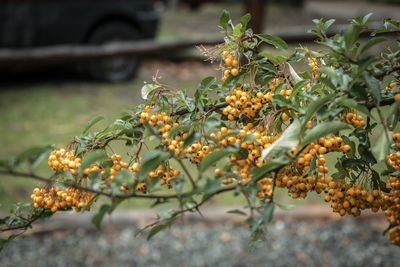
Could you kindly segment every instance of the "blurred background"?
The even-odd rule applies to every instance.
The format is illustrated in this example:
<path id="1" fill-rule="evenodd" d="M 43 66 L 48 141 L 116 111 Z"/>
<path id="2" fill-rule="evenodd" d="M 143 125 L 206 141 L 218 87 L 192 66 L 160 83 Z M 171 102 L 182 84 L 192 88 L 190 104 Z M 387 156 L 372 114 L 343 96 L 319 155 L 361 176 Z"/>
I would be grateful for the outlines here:
<path id="1" fill-rule="evenodd" d="M 32 146 L 51 145 L 63 148 L 75 135 L 79 135 L 89 120 L 98 114 L 107 118 L 99 124 L 99 128 L 113 121 L 126 109 L 141 102 L 140 91 L 144 81 L 150 81 L 157 73 L 161 82 L 179 89 L 186 89 L 190 96 L 203 76 L 218 75 L 216 66 L 204 61 L 195 45 L 212 45 L 223 41 L 218 24 L 221 10 L 228 9 L 235 23 L 246 11 L 253 14 L 252 28 L 257 32 L 264 32 L 280 36 L 289 43 L 291 52 L 299 43 L 313 48 L 313 36 L 306 31 L 313 27 L 312 18 L 336 18 L 336 23 L 332 30 L 337 32 L 351 18 L 373 12 L 369 25 L 379 25 L 384 18 L 400 19 L 400 0 L 354 0 L 350 1 L 308 0 L 157 0 L 80 0 L 0 0 L 0 159 L 17 154 Z M 79 225 L 80 232 L 53 222 L 53 228 L 44 228 L 12 244 L 4 252 L 0 252 L 0 266 L 17 266 L 28 257 L 36 265 L 66 266 L 100 264 L 147 264 L 159 265 L 165 255 L 179 254 L 171 259 L 171 265 L 206 265 L 226 262 L 221 265 L 264 265 L 267 260 L 278 266 L 285 266 L 295 261 L 308 266 L 323 263 L 315 259 L 321 255 L 333 259 L 347 251 L 348 258 L 330 262 L 325 266 L 370 265 L 390 264 L 398 259 L 388 241 L 380 236 L 380 231 L 386 227 L 386 222 L 381 220 L 367 222 L 348 219 L 345 227 L 339 227 L 343 222 L 336 222 L 337 217 L 330 215 L 330 207 L 322 203 L 320 196 L 312 196 L 306 201 L 294 201 L 300 205 L 299 214 L 314 210 L 312 220 L 298 224 L 282 217 L 273 224 L 272 243 L 266 243 L 264 248 L 275 252 L 271 254 L 247 254 L 246 249 L 248 234 L 247 229 L 235 223 L 208 228 L 207 225 L 214 225 L 212 220 L 204 222 L 197 218 L 193 224 L 198 231 L 178 227 L 147 244 L 133 237 L 134 230 L 125 225 L 123 230 L 110 222 L 100 236 L 93 237 L 93 229 L 78 219 L 69 225 Z M 32 180 L 0 176 L 0 212 L 8 212 L 12 203 L 28 201 L 32 188 L 39 183 Z M 208 209 L 222 211 L 227 206 L 241 206 L 243 199 L 226 196 L 212 202 Z M 78 253 L 75 261 L 67 261 L 62 255 L 62 248 L 72 246 L 70 253 L 76 249 L 102 251 L 103 255 Z M 209 256 L 199 256 L 191 262 L 182 259 L 193 256 L 196 247 L 185 246 L 197 242 Z M 136 200 L 124 203 L 121 207 L 127 209 L 148 207 L 149 202 Z M 38 242 L 43 246 L 43 250 L 33 251 L 25 257 L 20 257 L 26 247 L 32 249 Z M 42 256 L 52 250 L 57 257 L 41 262 Z M 140 225 L 139 214 L 132 213 L 133 225 Z M 45 163 L 37 170 L 45 175 L 50 173 Z M 280 197 L 284 203 L 292 203 L 282 191 Z M 87 240 L 78 243 L 78 235 L 87 235 Z M 297 239 L 297 247 L 290 247 L 292 237 Z M 369 250 L 375 251 L 375 261 L 370 260 Z M 208 244 L 218 246 L 217 250 L 206 250 Z M 336 250 L 325 252 L 329 243 Z M 52 232 L 45 237 L 40 235 L 44 232 Z M 166 240 L 181 240 L 171 244 Z M 117 147 L 122 154 L 125 148 Z M 91 241 L 96 244 L 89 249 Z M 353 252 L 346 250 L 351 245 Z M 286 252 L 289 258 L 283 260 Z M 120 250 L 119 257 L 114 253 Z M 87 224 L 91 218 L 85 218 Z M 229 216 L 228 221 L 235 221 Z"/>

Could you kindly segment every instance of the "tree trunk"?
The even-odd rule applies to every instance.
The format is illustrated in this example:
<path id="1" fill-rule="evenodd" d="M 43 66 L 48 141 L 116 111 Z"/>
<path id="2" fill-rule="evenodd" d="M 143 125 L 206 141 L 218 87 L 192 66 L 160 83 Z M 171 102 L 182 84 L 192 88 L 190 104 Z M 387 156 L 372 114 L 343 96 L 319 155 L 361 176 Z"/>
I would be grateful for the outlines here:
<path id="1" fill-rule="evenodd" d="M 248 25 L 248 28 L 252 28 L 254 33 L 259 33 L 263 32 L 264 12 L 264 2 L 267 0 L 245 0 L 245 13 L 250 13 L 251 15 L 251 19 Z"/>

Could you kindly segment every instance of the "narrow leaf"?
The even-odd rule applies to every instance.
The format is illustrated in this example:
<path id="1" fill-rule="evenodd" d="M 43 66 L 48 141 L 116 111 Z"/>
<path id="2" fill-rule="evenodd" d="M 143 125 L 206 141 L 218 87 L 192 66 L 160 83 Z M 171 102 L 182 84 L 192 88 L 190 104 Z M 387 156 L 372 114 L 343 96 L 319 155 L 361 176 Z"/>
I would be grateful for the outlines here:
<path id="1" fill-rule="evenodd" d="M 86 135 L 89 129 L 93 126 L 100 121 L 104 119 L 104 117 L 102 116 L 98 116 L 94 118 L 88 122 L 86 127 L 85 128 L 82 133 L 82 135 Z"/>
<path id="2" fill-rule="evenodd" d="M 328 122 L 323 122 L 317 125 L 310 130 L 306 135 L 301 145 L 305 146 L 316 140 L 317 140 L 322 137 L 324 137 L 332 133 L 338 132 L 345 129 L 349 129 L 353 128 L 349 125 L 345 123 L 338 121 L 326 121 Z"/>
<path id="3" fill-rule="evenodd" d="M 243 215 L 243 216 L 247 216 L 247 213 L 244 212 L 240 210 L 236 209 L 232 210 L 230 210 L 226 213 L 234 214 Z"/>
<path id="4" fill-rule="evenodd" d="M 263 41 L 274 46 L 275 48 L 279 49 L 284 50 L 288 49 L 288 46 L 286 42 L 279 37 L 270 35 L 268 34 L 258 34 L 257 36 Z"/>
<path id="5" fill-rule="evenodd" d="M 386 38 L 382 37 L 376 37 L 371 39 L 361 48 L 360 55 L 367 51 L 370 48 L 377 44 L 387 40 Z"/>
<path id="6" fill-rule="evenodd" d="M 339 101 L 338 100 L 338 104 L 342 105 L 349 108 L 356 109 L 356 110 L 361 112 L 368 116 L 372 117 L 372 115 L 369 111 L 367 107 L 364 106 L 359 104 L 353 99 L 346 98 Z"/>
<path id="7" fill-rule="evenodd" d="M 301 124 L 299 120 L 295 119 L 291 125 L 285 129 L 285 130 L 279 138 L 278 140 L 273 143 L 267 148 L 263 150 L 261 154 L 261 158 L 264 159 L 267 157 L 271 157 L 276 155 L 282 152 L 286 152 L 290 149 L 296 146 L 299 142 L 301 130 Z"/>
<path id="8" fill-rule="evenodd" d="M 104 216 L 110 208 L 111 207 L 107 204 L 103 204 L 97 214 L 93 216 L 91 222 L 95 225 L 98 230 L 100 230 L 101 226 L 101 223 L 104 217 Z"/>
<path id="9" fill-rule="evenodd" d="M 177 216 L 171 217 L 173 218 L 168 219 L 166 223 L 159 225 L 156 226 L 152 228 L 149 232 L 148 237 L 147 235 L 147 240 L 149 240 L 155 235 L 162 230 L 172 225 L 178 218 Z"/>
<path id="10" fill-rule="evenodd" d="M 389 129 L 390 130 L 394 130 L 399 120 L 400 114 L 400 101 L 397 101 L 393 103 L 389 111 L 387 118 L 387 125 Z"/>
<path id="11" fill-rule="evenodd" d="M 386 156 L 388 155 L 390 150 L 390 146 L 393 141 L 389 132 L 387 130 L 386 133 L 384 132 L 381 133 L 378 138 L 376 142 L 372 148 L 372 152 L 375 158 L 378 162 L 385 161 Z M 389 137 L 389 141 L 387 137 L 387 135 Z"/>
<path id="12" fill-rule="evenodd" d="M 381 94 L 380 85 L 380 81 L 378 80 L 366 71 L 364 71 L 363 74 L 364 79 L 370 92 L 377 101 L 378 102 L 382 101 L 381 100 Z"/>
<path id="13" fill-rule="evenodd" d="M 200 164 L 199 169 L 200 172 L 204 172 L 206 170 L 213 164 L 217 162 L 223 158 L 228 156 L 229 155 L 234 153 L 238 151 L 234 149 L 223 149 L 225 150 L 221 150 L 215 151 L 209 154 L 202 160 Z"/>
<path id="14" fill-rule="evenodd" d="M 228 23 L 230 19 L 230 15 L 228 11 L 227 10 L 223 10 L 221 15 L 220 18 L 219 23 L 225 31 L 227 29 Z"/>

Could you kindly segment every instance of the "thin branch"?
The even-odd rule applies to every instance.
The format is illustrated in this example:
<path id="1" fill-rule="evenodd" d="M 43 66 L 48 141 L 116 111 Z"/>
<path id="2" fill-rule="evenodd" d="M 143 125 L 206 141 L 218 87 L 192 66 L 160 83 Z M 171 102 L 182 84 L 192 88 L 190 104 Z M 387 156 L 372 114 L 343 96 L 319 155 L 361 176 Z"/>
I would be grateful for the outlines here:
<path id="1" fill-rule="evenodd" d="M 45 210 L 43 209 L 40 213 L 26 222 L 26 223 L 18 225 L 13 225 L 6 227 L 0 229 L 1 232 L 9 231 L 14 230 L 23 229 L 27 229 L 29 227 L 36 221 L 44 214 Z"/>
<path id="2" fill-rule="evenodd" d="M 179 164 L 184 171 L 188 177 L 192 185 L 192 188 L 195 189 L 197 188 L 197 186 L 194 180 L 186 166 L 183 164 L 182 160 L 176 157 L 173 157 Z"/>
<path id="3" fill-rule="evenodd" d="M 139 195 L 135 193 L 127 194 L 119 194 L 113 195 L 113 194 L 102 191 L 96 190 L 92 188 L 81 186 L 74 183 L 69 183 L 63 182 L 64 184 L 75 188 L 81 190 L 101 195 L 108 197 L 123 198 L 137 198 L 160 199 L 166 199 L 177 198 L 179 197 L 175 194 L 165 195 Z M 19 172 L 11 171 L 6 171 L 0 170 L 0 175 L 11 175 L 17 177 L 33 178 L 34 179 L 50 184 L 54 183 L 55 181 L 51 179 L 43 177 L 33 174 Z"/>
<path id="4" fill-rule="evenodd" d="M 251 217 L 254 217 L 254 206 L 252 204 L 247 192 L 246 190 L 245 192 L 246 188 L 243 184 L 240 184 L 241 188 L 242 188 L 242 192 L 249 206 L 250 212 Z"/>

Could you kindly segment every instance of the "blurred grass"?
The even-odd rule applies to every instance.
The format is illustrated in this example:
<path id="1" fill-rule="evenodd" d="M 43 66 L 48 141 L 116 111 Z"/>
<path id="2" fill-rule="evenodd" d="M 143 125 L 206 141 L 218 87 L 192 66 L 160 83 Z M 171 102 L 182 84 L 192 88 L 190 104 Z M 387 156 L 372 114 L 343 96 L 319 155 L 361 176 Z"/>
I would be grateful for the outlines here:
<path id="1" fill-rule="evenodd" d="M 3 89 L 0 93 L 0 145 L 0 158 L 6 158 L 18 154 L 31 147 L 50 144 L 60 148 L 66 146 L 75 135 L 79 135 L 89 120 L 94 116 L 103 115 L 106 119 L 98 124 L 98 128 L 104 126 L 118 118 L 123 111 L 141 102 L 140 89 L 144 80 L 150 80 L 150 77 L 140 77 L 129 82 L 118 84 L 109 84 L 73 81 L 60 83 L 52 82 L 8 90 Z M 0 177 L 0 202 L 3 209 L 9 209 L 10 203 L 29 200 L 29 193 L 38 182 L 29 179 L 10 177 Z M 173 78 L 169 81 L 175 86 L 181 88 L 193 88 L 198 82 L 194 80 L 174 80 Z M 38 167 L 38 173 L 49 174 L 48 168 L 45 162 Z"/>

